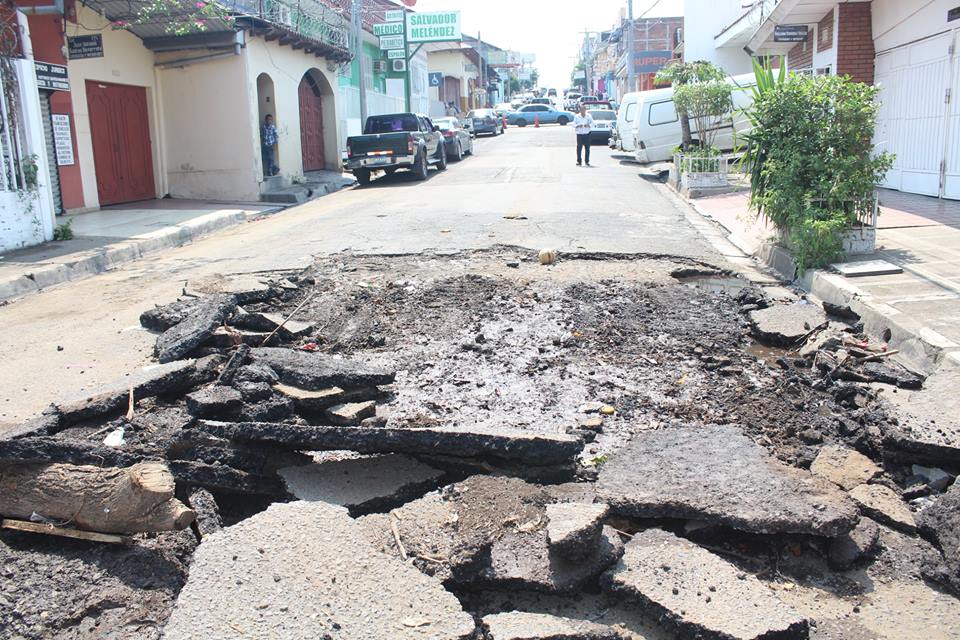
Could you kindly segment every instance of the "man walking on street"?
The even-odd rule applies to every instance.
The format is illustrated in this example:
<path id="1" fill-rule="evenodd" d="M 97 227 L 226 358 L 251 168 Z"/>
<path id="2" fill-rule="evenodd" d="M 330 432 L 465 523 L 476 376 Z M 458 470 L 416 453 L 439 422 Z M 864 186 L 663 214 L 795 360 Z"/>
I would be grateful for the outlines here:
<path id="1" fill-rule="evenodd" d="M 275 158 L 275 146 L 278 141 L 278 136 L 276 127 L 273 122 L 273 115 L 267 114 L 264 119 L 264 123 L 261 128 L 261 146 L 264 177 L 274 176 L 279 172 L 279 168 L 276 163 Z"/>
<path id="2" fill-rule="evenodd" d="M 593 117 L 587 113 L 586 105 L 581 105 L 579 114 L 575 115 L 574 120 L 574 125 L 577 141 L 577 165 L 581 167 L 582 161 L 581 162 L 582 151 L 585 151 L 585 160 L 586 166 L 590 167 L 590 132 L 594 122 Z"/>

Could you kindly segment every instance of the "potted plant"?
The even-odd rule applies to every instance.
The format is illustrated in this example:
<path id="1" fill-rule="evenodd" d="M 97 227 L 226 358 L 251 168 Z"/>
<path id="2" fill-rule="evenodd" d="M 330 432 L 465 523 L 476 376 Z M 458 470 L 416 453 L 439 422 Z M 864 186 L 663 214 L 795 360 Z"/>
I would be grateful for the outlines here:
<path id="1" fill-rule="evenodd" d="M 875 153 L 872 142 L 878 106 L 875 99 L 878 88 L 853 81 L 845 77 L 785 74 L 783 68 L 775 78 L 772 70 L 754 62 L 757 81 L 752 105 L 747 111 L 752 129 L 745 136 L 745 151 L 742 164 L 751 179 L 751 208 L 771 221 L 777 229 L 782 243 L 791 250 L 798 271 L 824 266 L 842 259 L 853 247 L 853 242 L 869 241 L 876 214 L 875 187 L 892 164 L 893 156 L 887 153 Z"/>

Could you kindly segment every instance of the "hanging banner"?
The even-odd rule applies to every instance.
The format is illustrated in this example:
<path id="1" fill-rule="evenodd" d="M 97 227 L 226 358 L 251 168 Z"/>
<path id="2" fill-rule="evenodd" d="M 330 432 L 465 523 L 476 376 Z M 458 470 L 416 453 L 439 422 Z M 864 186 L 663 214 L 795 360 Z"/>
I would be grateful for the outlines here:
<path id="1" fill-rule="evenodd" d="M 449 11 L 425 13 L 410 13 L 407 17 L 407 33 L 408 41 L 414 43 L 456 41 L 462 40 L 460 11 Z"/>

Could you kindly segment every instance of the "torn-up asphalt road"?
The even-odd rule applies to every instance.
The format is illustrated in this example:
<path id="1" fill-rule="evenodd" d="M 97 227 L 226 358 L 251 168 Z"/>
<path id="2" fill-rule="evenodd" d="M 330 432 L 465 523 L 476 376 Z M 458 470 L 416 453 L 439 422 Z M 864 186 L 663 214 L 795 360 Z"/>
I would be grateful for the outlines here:
<path id="1" fill-rule="evenodd" d="M 143 461 L 164 462 L 177 482 L 177 496 L 198 513 L 193 530 L 137 536 L 131 548 L 3 532 L 0 627 L 19 637 L 185 637 L 231 637 L 239 628 L 264 639 L 328 634 L 334 638 L 821 638 L 955 636 L 960 630 L 956 601 L 957 461 L 960 445 L 945 433 L 934 448 L 925 444 L 930 425 L 900 421 L 883 396 L 924 381 L 898 365 L 856 325 L 782 291 L 764 292 L 692 260 L 585 255 L 542 268 L 526 251 L 502 250 L 449 256 L 337 257 L 257 287 L 174 303 L 143 315 L 166 351 L 178 344 L 180 358 L 70 402 L 59 402 L 0 442 L 0 467 L 63 463 L 121 469 Z M 160 569 L 153 580 L 138 573 L 146 550 Z M 273 331 L 300 306 L 289 331 Z M 905 592 L 916 615 L 901 615 Z"/>

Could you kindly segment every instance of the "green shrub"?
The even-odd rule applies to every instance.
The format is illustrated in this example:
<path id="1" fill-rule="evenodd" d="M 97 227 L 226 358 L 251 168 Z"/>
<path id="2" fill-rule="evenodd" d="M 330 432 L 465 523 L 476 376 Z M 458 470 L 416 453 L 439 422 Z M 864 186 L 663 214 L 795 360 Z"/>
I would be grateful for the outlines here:
<path id="1" fill-rule="evenodd" d="M 74 235 L 72 228 L 72 219 L 67 219 L 66 221 L 58 225 L 54 228 L 53 237 L 54 241 L 60 241 L 73 239 Z"/>
<path id="2" fill-rule="evenodd" d="M 856 224 L 859 217 L 872 211 L 874 189 L 892 164 L 893 157 L 888 153 L 875 154 L 872 143 L 878 105 L 875 100 L 877 88 L 852 81 L 845 77 L 792 75 L 775 80 L 771 71 L 756 66 L 758 87 L 752 107 L 747 111 L 753 128 L 746 138 L 744 165 L 751 178 L 751 206 L 778 228 L 794 250 L 797 266 L 801 273 L 809 268 L 824 266 L 842 257 L 842 233 Z"/>

